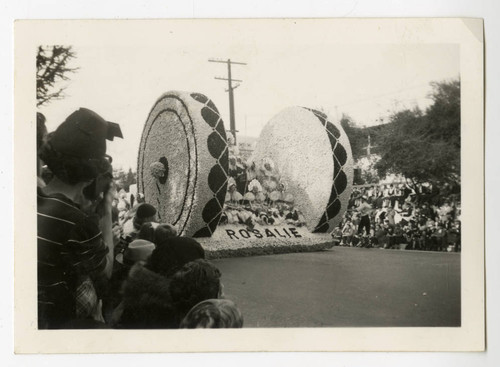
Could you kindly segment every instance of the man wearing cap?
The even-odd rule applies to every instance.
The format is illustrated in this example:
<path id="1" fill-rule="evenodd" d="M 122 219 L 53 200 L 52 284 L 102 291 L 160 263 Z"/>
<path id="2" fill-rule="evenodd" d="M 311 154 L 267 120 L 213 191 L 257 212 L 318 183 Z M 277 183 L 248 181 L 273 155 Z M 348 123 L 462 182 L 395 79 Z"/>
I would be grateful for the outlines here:
<path id="1" fill-rule="evenodd" d="M 53 328 L 64 328 L 69 321 L 77 319 L 103 319 L 99 307 L 99 292 L 102 286 L 111 275 L 113 260 L 113 235 L 111 224 L 112 193 L 110 189 L 112 180 L 110 157 L 106 155 L 106 140 L 111 140 L 115 137 L 122 137 L 119 125 L 107 121 L 91 110 L 81 108 L 69 116 L 48 138 L 41 150 L 40 157 L 54 174 L 54 178 L 42 189 L 37 189 L 38 247 L 38 329 Z"/>

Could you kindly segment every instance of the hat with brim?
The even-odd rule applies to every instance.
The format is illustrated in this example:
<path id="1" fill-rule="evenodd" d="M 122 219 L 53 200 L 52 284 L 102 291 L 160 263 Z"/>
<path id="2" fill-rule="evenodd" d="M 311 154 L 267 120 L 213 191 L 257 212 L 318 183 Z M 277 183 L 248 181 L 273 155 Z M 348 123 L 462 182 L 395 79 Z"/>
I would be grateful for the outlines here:
<path id="1" fill-rule="evenodd" d="M 56 129 L 51 138 L 51 144 L 54 150 L 65 155 L 85 159 L 99 159 L 105 157 L 106 151 L 106 140 L 112 140 L 116 137 L 123 138 L 123 136 L 119 125 L 105 120 L 95 112 L 85 108 L 81 108 L 74 112 Z"/>
<path id="2" fill-rule="evenodd" d="M 119 263 L 123 265 L 132 265 L 139 261 L 146 261 L 152 253 L 156 246 L 152 242 L 145 240 L 138 239 L 131 242 L 128 246 L 123 253 L 118 254 L 115 259 Z"/>

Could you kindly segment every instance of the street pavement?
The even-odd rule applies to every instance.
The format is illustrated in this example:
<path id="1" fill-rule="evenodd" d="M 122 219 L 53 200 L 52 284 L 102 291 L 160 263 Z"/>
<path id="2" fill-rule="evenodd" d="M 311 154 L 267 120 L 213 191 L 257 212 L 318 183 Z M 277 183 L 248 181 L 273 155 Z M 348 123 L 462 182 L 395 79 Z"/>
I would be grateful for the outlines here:
<path id="1" fill-rule="evenodd" d="M 232 299 L 241 310 L 245 320 L 244 327 L 398 327 L 421 326 L 460 326 L 461 314 L 460 299 L 460 253 L 445 253 L 335 247 L 329 250 L 320 252 L 287 254 L 212 260 L 221 271 L 226 298 Z"/>

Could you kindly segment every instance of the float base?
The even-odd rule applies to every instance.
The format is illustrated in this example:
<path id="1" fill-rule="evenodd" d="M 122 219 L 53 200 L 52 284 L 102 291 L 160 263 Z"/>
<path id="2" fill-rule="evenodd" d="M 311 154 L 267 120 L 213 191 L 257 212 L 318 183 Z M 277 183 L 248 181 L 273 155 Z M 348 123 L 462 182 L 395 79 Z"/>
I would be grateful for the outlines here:
<path id="1" fill-rule="evenodd" d="M 220 225 L 211 238 L 197 238 L 197 240 L 203 247 L 206 253 L 206 257 L 209 259 L 266 255 L 274 254 L 304 252 L 309 252 L 320 251 L 332 248 L 334 244 L 329 234 L 324 234 L 310 233 L 308 229 L 304 227 L 297 227 L 285 224 L 285 225 L 255 227 L 251 230 L 242 226 Z"/>

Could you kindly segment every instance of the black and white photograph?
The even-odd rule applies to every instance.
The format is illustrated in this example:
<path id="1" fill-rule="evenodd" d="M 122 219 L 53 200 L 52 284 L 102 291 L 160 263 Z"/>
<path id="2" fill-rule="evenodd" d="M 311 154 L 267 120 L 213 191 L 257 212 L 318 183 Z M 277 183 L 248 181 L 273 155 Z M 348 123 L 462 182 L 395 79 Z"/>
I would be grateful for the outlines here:
<path id="1" fill-rule="evenodd" d="M 209 329 L 225 329 L 233 335 L 268 333 L 339 333 L 332 339 L 322 338 L 317 350 L 337 349 L 343 331 L 355 350 L 407 350 L 414 332 L 475 337 L 469 344 L 446 337 L 431 345 L 425 342 L 416 350 L 478 350 L 484 347 L 483 290 L 483 238 L 469 234 L 482 226 L 482 130 L 482 96 L 473 93 L 482 90 L 482 48 L 481 21 L 463 23 L 459 20 L 312 20 L 304 19 L 246 20 L 228 20 L 19 22 L 19 43 L 28 29 L 41 32 L 17 53 L 15 62 L 30 65 L 22 71 L 32 73 L 19 88 L 31 88 L 32 96 L 23 102 L 34 138 L 14 141 L 30 152 L 36 178 L 25 185 L 33 191 L 34 231 L 28 257 L 32 276 L 15 295 L 30 291 L 30 302 L 19 309 L 29 310 L 31 333 L 56 337 L 60 333 L 111 332 L 115 336 L 168 331 L 164 338 L 211 338 Z M 400 348 L 395 336 L 360 341 L 354 334 L 360 331 L 402 334 Z M 201 350 L 225 350 L 221 343 Z M 291 348 L 284 342 L 277 350 Z M 246 345 L 242 350 L 260 350 Z"/>

